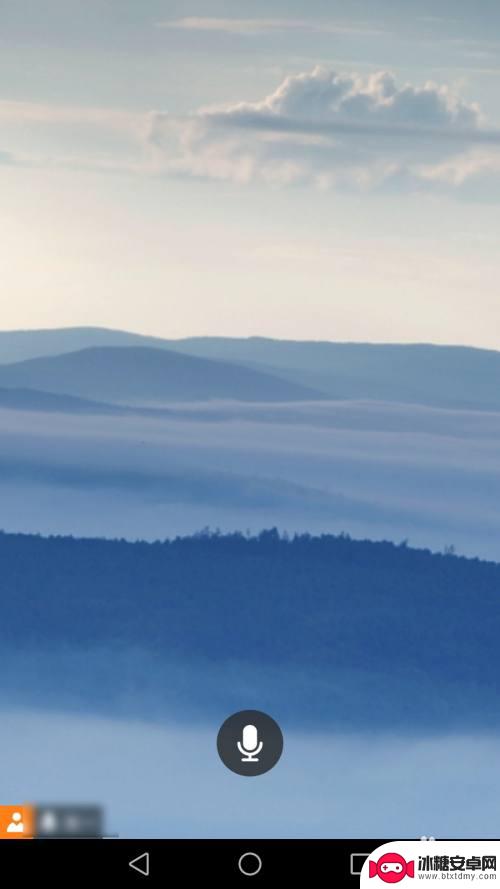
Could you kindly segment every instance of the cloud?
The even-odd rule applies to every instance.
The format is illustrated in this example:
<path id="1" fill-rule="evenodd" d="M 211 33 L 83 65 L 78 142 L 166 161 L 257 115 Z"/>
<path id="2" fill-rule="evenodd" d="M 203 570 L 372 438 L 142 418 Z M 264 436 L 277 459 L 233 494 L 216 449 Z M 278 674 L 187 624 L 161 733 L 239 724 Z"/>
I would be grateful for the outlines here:
<path id="1" fill-rule="evenodd" d="M 361 25 L 357 26 L 347 26 L 339 23 L 316 21 L 300 19 L 223 18 L 211 17 L 184 17 L 179 19 L 165 21 L 158 23 L 158 27 L 167 29 L 187 31 L 219 33 L 226 33 L 234 35 L 251 36 L 288 32 L 294 32 L 324 34 L 338 34 L 343 35 L 364 33 L 372 35 L 382 33 L 381 31 Z"/>
<path id="2" fill-rule="evenodd" d="M 0 163 L 53 168 L 72 168 L 143 175 L 162 175 L 281 186 L 306 185 L 322 189 L 405 192 L 457 193 L 469 200 L 500 201 L 500 130 L 487 124 L 478 106 L 446 86 L 430 82 L 419 85 L 397 82 L 392 73 L 383 70 L 364 77 L 317 66 L 313 70 L 286 77 L 273 92 L 259 100 L 204 107 L 187 116 L 173 116 L 162 111 L 144 112 L 115 109 L 0 101 L 0 120 L 3 130 Z M 227 20 L 182 19 L 178 22 Z"/>
<path id="3" fill-rule="evenodd" d="M 256 102 L 244 102 L 202 109 L 188 118 L 176 119 L 161 113 L 152 116 L 150 140 L 157 152 L 159 166 L 172 173 L 247 183 L 257 181 L 273 184 L 310 184 L 320 187 L 375 189 L 398 182 L 406 188 L 457 188 L 478 174 L 483 177 L 488 170 L 498 175 L 500 131 L 486 126 L 478 106 L 457 94 L 448 86 L 427 82 L 422 85 L 398 84 L 391 72 L 381 71 L 364 78 L 354 74 L 341 74 L 319 65 L 311 71 L 287 77 L 274 92 Z"/>

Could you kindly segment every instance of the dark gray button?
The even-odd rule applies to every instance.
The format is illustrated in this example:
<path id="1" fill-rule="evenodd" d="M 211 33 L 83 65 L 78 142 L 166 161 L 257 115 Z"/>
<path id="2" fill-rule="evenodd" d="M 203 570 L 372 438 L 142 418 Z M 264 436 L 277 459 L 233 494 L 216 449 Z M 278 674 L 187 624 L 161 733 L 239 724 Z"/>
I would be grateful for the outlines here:
<path id="1" fill-rule="evenodd" d="M 234 714 L 227 719 L 220 728 L 217 739 L 217 749 L 220 757 L 225 766 L 239 775 L 254 776 L 263 774 L 273 768 L 280 759 L 283 749 L 283 736 L 279 725 L 268 715 L 262 712 L 254 710 L 245 710 Z"/>

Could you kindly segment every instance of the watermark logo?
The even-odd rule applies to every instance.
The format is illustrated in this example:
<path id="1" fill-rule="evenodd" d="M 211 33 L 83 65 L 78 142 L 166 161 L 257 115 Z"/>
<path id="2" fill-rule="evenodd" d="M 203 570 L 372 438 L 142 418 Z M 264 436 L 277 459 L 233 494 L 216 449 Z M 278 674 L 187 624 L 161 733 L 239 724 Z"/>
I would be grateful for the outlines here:
<path id="1" fill-rule="evenodd" d="M 399 882 L 407 876 L 413 879 L 415 867 L 414 861 L 406 861 L 400 854 L 393 852 L 387 852 L 376 861 L 369 860 L 369 877 L 379 877 L 383 882 L 393 884 Z"/>
<path id="2" fill-rule="evenodd" d="M 383 884 L 398 884 L 415 888 L 419 881 L 430 881 L 442 887 L 444 881 L 459 881 L 483 886 L 484 882 L 488 880 L 488 885 L 500 881 L 500 867 L 496 868 L 500 860 L 500 840 L 451 840 L 402 840 L 385 843 L 366 857 L 361 869 L 360 878 L 360 889 L 382 889 Z"/>

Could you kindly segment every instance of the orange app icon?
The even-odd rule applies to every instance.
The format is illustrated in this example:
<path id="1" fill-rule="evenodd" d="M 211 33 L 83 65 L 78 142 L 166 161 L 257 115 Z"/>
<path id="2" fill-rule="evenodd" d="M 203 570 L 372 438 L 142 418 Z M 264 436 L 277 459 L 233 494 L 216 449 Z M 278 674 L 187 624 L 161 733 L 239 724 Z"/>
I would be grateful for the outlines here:
<path id="1" fill-rule="evenodd" d="M 0 805 L 0 839 L 29 839 L 33 837 L 33 810 L 31 806 L 25 805 L 14 805 L 10 806 Z"/>

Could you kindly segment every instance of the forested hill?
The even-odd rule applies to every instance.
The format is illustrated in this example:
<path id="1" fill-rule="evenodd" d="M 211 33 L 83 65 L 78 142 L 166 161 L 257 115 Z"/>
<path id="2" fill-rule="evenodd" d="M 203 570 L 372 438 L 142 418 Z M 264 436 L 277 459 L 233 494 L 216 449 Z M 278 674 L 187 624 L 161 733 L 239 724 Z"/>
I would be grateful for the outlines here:
<path id="1" fill-rule="evenodd" d="M 302 675 L 306 694 L 308 678 L 322 679 L 321 700 L 348 713 L 366 704 L 368 685 L 377 698 L 376 712 L 392 714 L 421 711 L 466 720 L 475 710 L 493 722 L 500 721 L 493 703 L 500 673 L 500 565 L 410 549 L 404 545 L 356 541 L 340 536 L 282 538 L 273 530 L 252 538 L 208 534 L 151 544 L 0 534 L 0 644 L 4 649 L 85 651 L 104 646 L 110 652 L 132 648 L 154 653 L 159 660 L 192 664 L 200 660 L 207 665 L 231 664 L 237 682 L 236 661 L 259 670 L 277 668 L 282 676 Z M 350 700 L 336 701 L 333 688 L 341 676 Z"/>

